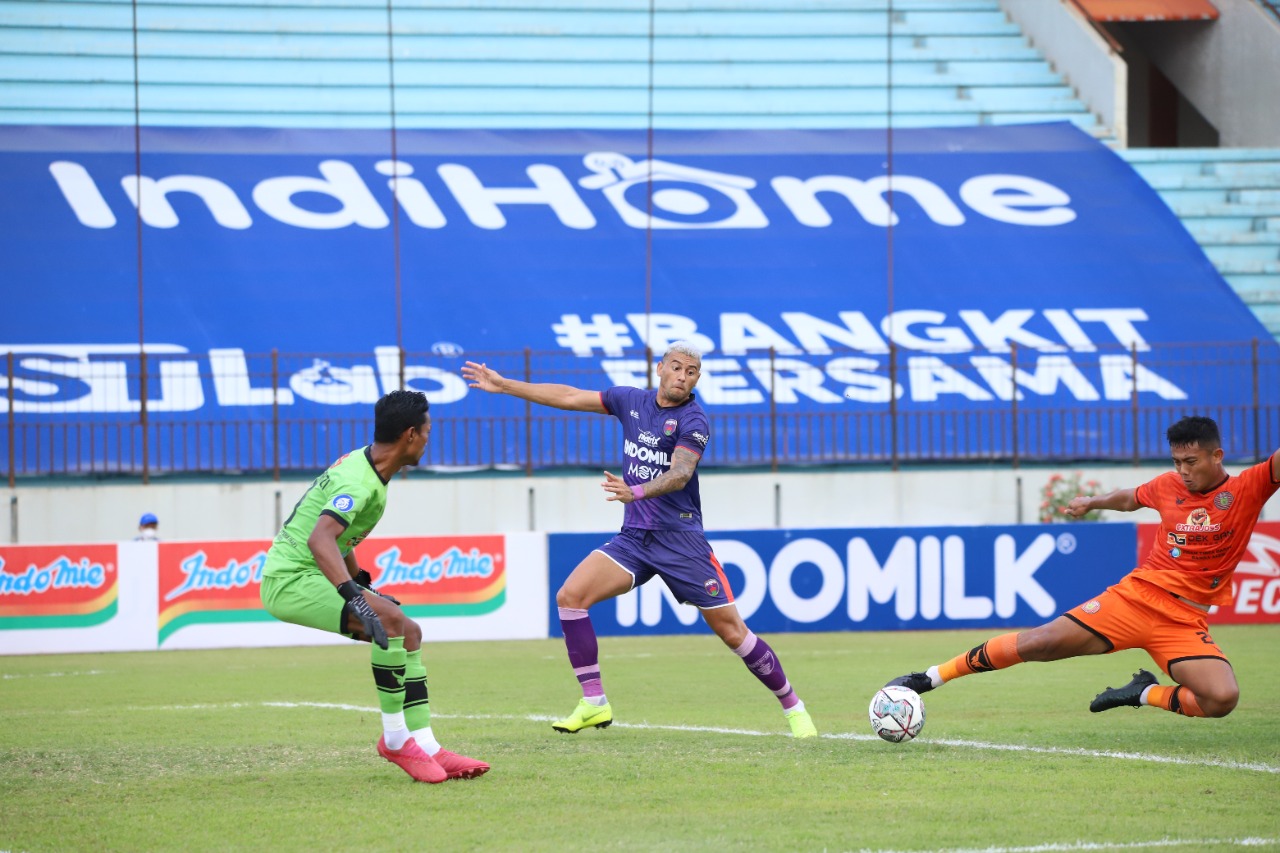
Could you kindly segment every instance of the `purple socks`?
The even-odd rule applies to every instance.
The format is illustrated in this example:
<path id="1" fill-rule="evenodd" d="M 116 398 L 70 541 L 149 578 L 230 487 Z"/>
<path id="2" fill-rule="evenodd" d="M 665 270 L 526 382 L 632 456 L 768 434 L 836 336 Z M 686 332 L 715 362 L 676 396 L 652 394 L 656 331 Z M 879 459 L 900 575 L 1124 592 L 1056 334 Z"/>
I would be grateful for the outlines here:
<path id="1" fill-rule="evenodd" d="M 587 611 L 582 609 L 559 607 L 558 611 L 569 660 L 582 687 L 584 697 L 589 699 L 604 696 L 598 661 L 598 645 L 596 635 Z"/>
<path id="2" fill-rule="evenodd" d="M 741 658 L 747 667 L 779 700 L 784 710 L 789 710 L 799 703 L 799 698 L 792 688 L 776 655 L 766 641 L 757 637 L 754 633 L 748 632 L 746 639 L 734 652 Z"/>

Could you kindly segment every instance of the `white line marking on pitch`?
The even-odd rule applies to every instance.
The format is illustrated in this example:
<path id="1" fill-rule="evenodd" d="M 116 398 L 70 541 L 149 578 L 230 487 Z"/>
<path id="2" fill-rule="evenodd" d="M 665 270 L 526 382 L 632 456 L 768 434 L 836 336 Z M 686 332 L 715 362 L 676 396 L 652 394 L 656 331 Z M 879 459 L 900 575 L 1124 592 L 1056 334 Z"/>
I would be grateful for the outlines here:
<path id="1" fill-rule="evenodd" d="M 6 680 L 26 678 L 49 677 L 73 677 L 92 676 L 104 674 L 107 671 L 99 670 L 88 670 L 90 671 L 70 672 L 47 672 L 25 673 L 8 673 L 0 674 L 0 680 Z"/>
<path id="2" fill-rule="evenodd" d="M 1189 758 L 1141 753 L 1062 747 L 1042 747 L 951 739 L 930 739 L 925 742 L 941 745 L 962 748 L 1095 758 L 1104 758 L 1190 766 L 1202 766 L 1280 774 L 1280 766 L 1261 763 Z M 717 727 L 614 722 L 614 726 L 632 729 L 725 734 L 759 737 L 791 737 L 788 733 Z M 469 715 L 432 713 L 441 719 L 502 720 L 524 720 L 532 722 L 554 722 L 557 717 L 537 715 Z M 268 707 L 301 707 L 326 708 L 376 713 L 377 709 L 361 706 L 331 703 L 311 703 L 266 702 L 261 704 Z M 820 734 L 820 738 L 880 742 L 878 736 L 867 734 L 835 733 Z"/>
<path id="3" fill-rule="evenodd" d="M 1031 846 L 968 848 L 942 848 L 931 853 L 1052 853 L 1056 851 L 1083 851 L 1139 849 L 1171 847 L 1184 847 L 1201 848 L 1212 845 L 1227 845 L 1247 847 L 1273 846 L 1280 843 L 1280 839 L 1247 837 L 1220 839 L 1190 839 L 1184 840 L 1167 838 L 1153 841 L 1122 843 L 1091 842 L 1051 843 Z M 921 853 L 918 851 L 874 850 L 862 848 L 857 853 Z"/>

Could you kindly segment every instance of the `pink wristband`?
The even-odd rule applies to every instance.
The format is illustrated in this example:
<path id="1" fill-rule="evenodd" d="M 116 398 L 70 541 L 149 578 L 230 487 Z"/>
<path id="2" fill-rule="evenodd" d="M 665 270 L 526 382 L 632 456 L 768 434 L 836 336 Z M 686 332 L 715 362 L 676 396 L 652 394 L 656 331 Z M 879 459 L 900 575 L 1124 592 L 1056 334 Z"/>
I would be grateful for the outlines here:
<path id="1" fill-rule="evenodd" d="M 635 498 L 638 500 L 645 498 L 645 494 L 641 485 L 631 485 L 630 489 Z"/>

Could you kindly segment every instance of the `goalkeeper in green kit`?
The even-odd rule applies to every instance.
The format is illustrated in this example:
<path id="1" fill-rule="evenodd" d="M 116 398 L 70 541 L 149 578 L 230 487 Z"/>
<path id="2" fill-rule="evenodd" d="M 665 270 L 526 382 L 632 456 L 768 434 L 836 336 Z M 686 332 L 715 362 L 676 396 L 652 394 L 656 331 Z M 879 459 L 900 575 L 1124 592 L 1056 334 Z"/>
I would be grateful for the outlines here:
<path id="1" fill-rule="evenodd" d="M 353 549 L 370 533 L 385 511 L 387 483 L 402 467 L 416 465 L 423 456 L 431 428 L 427 397 L 419 392 L 398 389 L 383 396 L 375 405 L 374 443 L 345 454 L 316 479 L 297 504 L 270 547 L 263 573 L 261 596 L 265 608 L 277 619 L 370 642 L 373 674 L 382 713 L 383 734 L 376 747 L 380 755 L 405 770 L 415 781 L 438 783 L 447 779 L 474 778 L 489 770 L 489 764 L 441 749 L 431 730 L 425 665 L 422 661 L 420 626 L 404 614 L 396 600 L 372 591 L 370 575 L 359 568 Z"/>

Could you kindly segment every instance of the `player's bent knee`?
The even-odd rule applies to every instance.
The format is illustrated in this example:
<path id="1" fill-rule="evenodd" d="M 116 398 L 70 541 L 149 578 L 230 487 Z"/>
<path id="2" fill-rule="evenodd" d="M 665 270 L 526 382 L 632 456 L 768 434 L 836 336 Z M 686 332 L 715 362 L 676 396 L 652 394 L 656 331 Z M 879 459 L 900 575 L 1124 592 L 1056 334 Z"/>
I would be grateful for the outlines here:
<path id="1" fill-rule="evenodd" d="M 1224 717 L 1231 713 L 1237 706 L 1239 698 L 1239 693 L 1238 689 L 1207 695 L 1197 695 L 1197 699 L 1202 710 L 1207 717 L 1218 718 Z"/>
<path id="2" fill-rule="evenodd" d="M 412 620 L 407 619 L 399 608 L 394 608 L 389 612 L 380 614 L 380 619 L 386 632 L 389 637 L 405 637 L 408 626 L 412 624 L 416 627 L 416 623 L 412 623 Z"/>
<path id="3" fill-rule="evenodd" d="M 556 593 L 556 602 L 558 607 L 577 609 L 587 609 L 587 605 L 582 595 L 568 590 L 566 586 L 562 586 Z"/>

